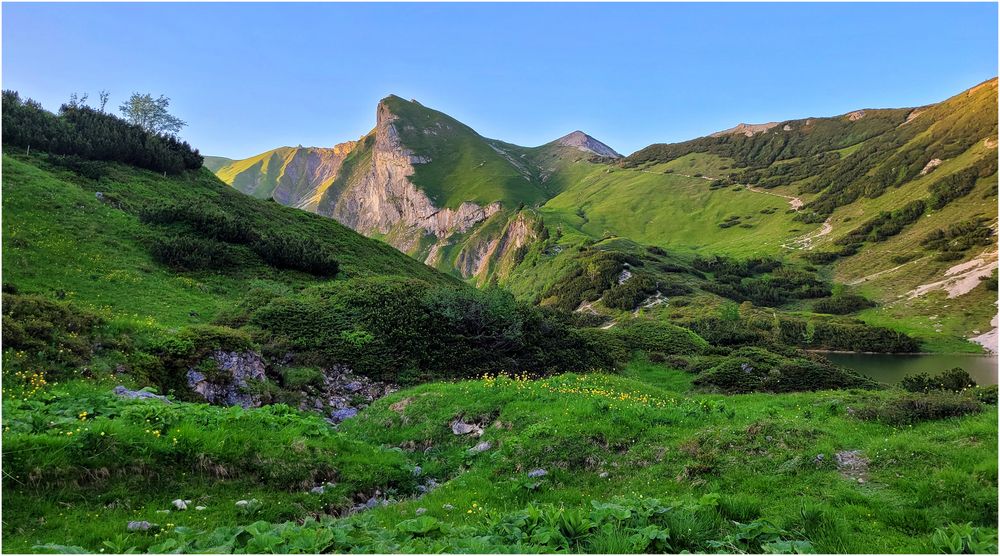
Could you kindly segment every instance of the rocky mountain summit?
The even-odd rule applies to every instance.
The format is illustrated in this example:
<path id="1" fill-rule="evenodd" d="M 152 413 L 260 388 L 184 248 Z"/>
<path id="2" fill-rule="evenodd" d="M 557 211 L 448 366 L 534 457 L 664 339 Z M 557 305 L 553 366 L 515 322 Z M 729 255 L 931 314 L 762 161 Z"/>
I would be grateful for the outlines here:
<path id="1" fill-rule="evenodd" d="M 560 138 L 555 141 L 557 145 L 575 148 L 582 151 L 591 153 L 598 156 L 612 158 L 621 158 L 622 156 L 610 147 L 581 131 L 577 130 Z"/>

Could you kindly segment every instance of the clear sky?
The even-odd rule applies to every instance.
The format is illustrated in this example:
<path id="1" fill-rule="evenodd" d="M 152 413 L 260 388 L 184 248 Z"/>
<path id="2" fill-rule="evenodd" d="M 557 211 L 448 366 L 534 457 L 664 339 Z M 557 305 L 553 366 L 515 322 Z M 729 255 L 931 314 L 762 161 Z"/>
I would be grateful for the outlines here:
<path id="1" fill-rule="evenodd" d="M 374 125 L 376 102 L 391 92 L 443 111 L 490 137 L 529 146 L 541 144 L 579 128 L 627 154 L 651 143 L 684 140 L 738 124 L 845 113 L 858 108 L 914 106 L 941 100 L 997 74 L 997 4 L 376 4 L 3 4 L 2 87 L 15 89 L 54 110 L 73 93 L 110 89 L 115 107 L 133 90 L 169 96 L 175 114 L 190 123 L 180 134 L 204 153 L 242 158 L 282 145 L 327 146 L 361 136 Z"/>

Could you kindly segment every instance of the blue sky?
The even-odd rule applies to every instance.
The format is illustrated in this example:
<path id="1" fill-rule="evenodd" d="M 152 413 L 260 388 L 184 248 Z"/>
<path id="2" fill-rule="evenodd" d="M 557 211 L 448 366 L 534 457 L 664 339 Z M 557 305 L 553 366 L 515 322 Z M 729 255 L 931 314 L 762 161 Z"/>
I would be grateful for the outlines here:
<path id="1" fill-rule="evenodd" d="M 912 106 L 938 101 L 997 74 L 997 4 L 375 4 L 3 4 L 3 87 L 16 89 L 54 110 L 73 93 L 110 89 L 115 107 L 132 91 L 162 93 L 173 99 L 173 112 L 190 124 L 181 135 L 204 153 L 242 158 L 282 145 L 329 145 L 361 136 L 374 125 L 376 101 L 392 92 L 458 117 L 484 135 L 524 145 L 538 145 L 579 128 L 626 154 L 651 143 L 685 140 L 740 123 L 840 114 L 858 108 Z"/>

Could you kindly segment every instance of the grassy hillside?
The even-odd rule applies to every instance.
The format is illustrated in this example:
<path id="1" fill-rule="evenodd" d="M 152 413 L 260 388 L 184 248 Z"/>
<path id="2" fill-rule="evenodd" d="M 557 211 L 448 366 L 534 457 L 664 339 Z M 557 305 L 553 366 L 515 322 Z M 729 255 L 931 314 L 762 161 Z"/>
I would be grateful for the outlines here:
<path id="1" fill-rule="evenodd" d="M 249 411 L 156 401 L 123 401 L 107 393 L 111 383 L 52 385 L 21 400 L 4 396 L 5 504 L 20 511 L 5 514 L 5 551 L 68 551 L 74 545 L 88 551 L 355 552 L 681 552 L 948 552 L 964 550 L 987 553 L 996 550 L 997 409 L 965 393 L 928 396 L 924 410 L 910 405 L 912 393 L 841 391 L 782 395 L 709 395 L 692 392 L 688 373 L 637 361 L 622 376 L 570 374 L 540 379 L 504 376 L 406 389 L 382 400 L 334 432 L 318 419 L 279 406 Z M 482 437 L 452 433 L 455 420 L 484 427 Z M 150 531 L 126 532 L 128 521 L 149 521 Z M 185 511 L 172 506 L 173 499 L 190 500 Z"/>
<path id="2" fill-rule="evenodd" d="M 404 146 L 419 156 L 430 158 L 429 162 L 416 164 L 412 182 L 426 193 L 437 207 L 456 208 L 463 202 L 472 202 L 483 205 L 496 201 L 515 207 L 521 203 L 532 205 L 542 202 L 546 198 L 545 191 L 534 182 L 525 162 L 517 157 L 498 149 L 468 126 L 441 112 L 426 107 L 414 101 L 407 101 L 395 96 L 390 96 L 382 101 L 398 119 L 395 125 Z"/>
<path id="3" fill-rule="evenodd" d="M 205 170 L 171 178 L 121 165 L 107 165 L 99 179 L 85 178 L 57 164 L 58 159 L 44 155 L 28 157 L 8 154 L 4 156 L 3 209 L 10 218 L 4 219 L 4 281 L 22 292 L 55 295 L 137 323 L 150 322 L 165 326 L 210 321 L 220 309 L 243 297 L 250 282 L 266 288 L 297 288 L 321 281 L 305 273 L 274 268 L 250 253 L 236 253 L 242 263 L 225 270 L 177 273 L 155 261 L 149 247 L 159 238 L 170 237 L 162 228 L 141 222 L 138 214 L 146 207 L 164 203 L 195 203 L 209 211 L 213 207 L 259 232 L 301 235 L 334 252 L 343 277 L 390 275 L 414 277 L 443 284 L 450 279 L 380 242 L 365 238 L 332 220 L 281 206 L 272 202 L 254 200 L 228 187 Z"/>

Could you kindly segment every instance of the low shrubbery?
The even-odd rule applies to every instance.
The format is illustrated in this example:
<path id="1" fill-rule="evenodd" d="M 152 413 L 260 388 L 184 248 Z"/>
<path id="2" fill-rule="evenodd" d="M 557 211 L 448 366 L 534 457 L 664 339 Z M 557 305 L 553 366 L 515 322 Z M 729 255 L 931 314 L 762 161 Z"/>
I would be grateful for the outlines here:
<path id="1" fill-rule="evenodd" d="M 608 367 L 612 361 L 574 330 L 566 317 L 518 303 L 507 293 L 498 289 L 477 290 L 459 287 L 433 286 L 423 281 L 389 278 L 366 278 L 317 286 L 298 295 L 274 297 L 264 303 L 245 305 L 245 315 L 227 315 L 227 320 L 248 323 L 260 337 L 267 351 L 278 356 L 293 352 L 298 363 L 323 367 L 342 363 L 371 378 L 405 383 L 469 376 L 489 371 L 524 370 L 543 373 Z"/>
<path id="2" fill-rule="evenodd" d="M 815 303 L 813 307 L 814 311 L 818 313 L 823 313 L 841 315 L 852 313 L 875 306 L 875 303 L 860 295 L 852 294 L 846 294 L 820 300 Z"/>
<path id="3" fill-rule="evenodd" d="M 969 388 L 973 388 L 978 385 L 964 369 L 957 367 L 945 371 L 932 377 L 926 373 L 921 373 L 904 377 L 900 383 L 901 387 L 910 392 L 927 392 L 933 390 L 939 390 L 955 392 L 960 392 Z"/>
<path id="4" fill-rule="evenodd" d="M 695 384 L 728 393 L 808 391 L 847 388 L 876 388 L 877 382 L 856 373 L 835 367 L 824 360 L 799 357 L 788 357 L 760 348 L 745 346 L 722 358 L 720 362 L 709 368 L 695 379 Z"/>
<path id="5" fill-rule="evenodd" d="M 933 391 L 921 394 L 908 394 L 871 404 L 859 409 L 856 414 L 862 420 L 874 420 L 893 425 L 904 425 L 977 413 L 983 410 L 979 400 L 972 397 L 951 392 L 939 391 Z"/>

